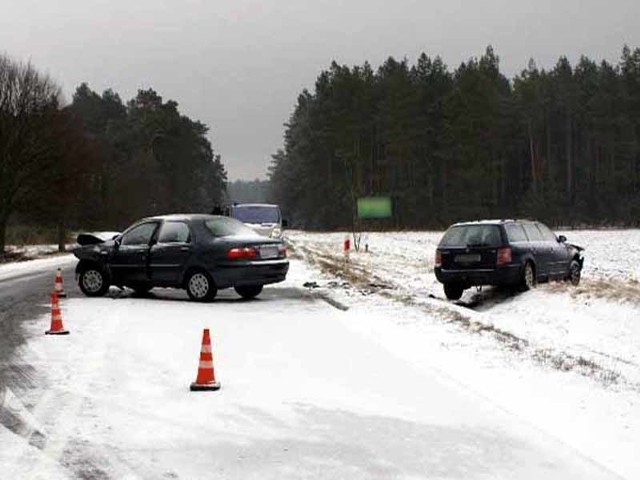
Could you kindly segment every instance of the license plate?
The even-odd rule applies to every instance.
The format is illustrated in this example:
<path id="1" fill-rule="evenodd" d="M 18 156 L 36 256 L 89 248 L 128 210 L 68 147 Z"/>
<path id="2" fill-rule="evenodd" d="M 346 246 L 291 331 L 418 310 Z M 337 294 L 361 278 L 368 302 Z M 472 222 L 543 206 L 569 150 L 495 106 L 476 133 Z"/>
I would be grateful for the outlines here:
<path id="1" fill-rule="evenodd" d="M 260 257 L 264 259 L 269 259 L 276 258 L 278 257 L 279 251 L 278 246 L 268 245 L 270 246 L 261 246 L 259 249 L 260 253 Z"/>
<path id="2" fill-rule="evenodd" d="M 481 258 L 480 254 L 460 254 L 455 256 L 455 262 L 458 263 L 469 263 L 480 262 Z"/>

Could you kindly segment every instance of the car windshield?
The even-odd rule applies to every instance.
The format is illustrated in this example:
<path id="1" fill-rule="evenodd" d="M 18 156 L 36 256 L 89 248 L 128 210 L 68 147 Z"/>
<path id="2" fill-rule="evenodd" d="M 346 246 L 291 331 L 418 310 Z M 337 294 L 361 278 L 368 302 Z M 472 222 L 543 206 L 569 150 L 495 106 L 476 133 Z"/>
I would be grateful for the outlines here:
<path id="1" fill-rule="evenodd" d="M 248 206 L 240 205 L 232 207 L 232 217 L 237 219 L 245 223 L 280 223 L 280 212 L 278 206 Z"/>
<path id="2" fill-rule="evenodd" d="M 222 237 L 238 235 L 241 236 L 257 236 L 254 230 L 253 230 L 237 220 L 232 218 L 220 216 L 209 219 L 205 221 L 205 225 L 212 234 L 217 237 Z"/>
<path id="3" fill-rule="evenodd" d="M 440 247 L 463 247 L 482 246 L 495 247 L 501 244 L 500 228 L 496 225 L 462 225 L 460 226 L 454 226 L 447 230 L 440 243 Z"/>

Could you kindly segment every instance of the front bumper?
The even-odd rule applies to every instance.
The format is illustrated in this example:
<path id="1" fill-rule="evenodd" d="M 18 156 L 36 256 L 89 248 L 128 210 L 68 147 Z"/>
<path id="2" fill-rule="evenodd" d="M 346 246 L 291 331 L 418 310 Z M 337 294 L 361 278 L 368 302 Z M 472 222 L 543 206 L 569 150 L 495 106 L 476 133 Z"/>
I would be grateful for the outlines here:
<path id="1" fill-rule="evenodd" d="M 450 284 L 454 283 L 469 286 L 494 285 L 514 285 L 520 282 L 521 278 L 521 265 L 507 265 L 502 267 L 491 269 L 478 269 L 454 270 L 444 269 L 438 266 L 434 269 L 437 280 L 444 284 Z"/>

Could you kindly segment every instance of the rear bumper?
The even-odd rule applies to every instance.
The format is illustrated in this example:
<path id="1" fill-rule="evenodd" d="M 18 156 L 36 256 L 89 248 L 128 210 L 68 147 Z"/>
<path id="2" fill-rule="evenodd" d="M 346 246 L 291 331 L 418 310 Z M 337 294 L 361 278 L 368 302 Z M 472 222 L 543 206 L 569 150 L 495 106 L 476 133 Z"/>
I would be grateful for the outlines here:
<path id="1" fill-rule="evenodd" d="M 226 288 L 235 286 L 256 285 L 265 285 L 284 281 L 289 268 L 289 262 L 285 260 L 245 262 L 240 263 L 236 262 L 230 262 L 223 265 L 218 265 L 215 271 L 211 273 L 218 288 Z"/>
<path id="2" fill-rule="evenodd" d="M 456 283 L 468 286 L 493 285 L 513 285 L 519 283 L 521 279 L 521 269 L 520 265 L 507 265 L 493 269 L 478 269 L 456 270 L 450 270 L 437 267 L 434 269 L 437 280 L 443 284 L 452 283 Z"/>

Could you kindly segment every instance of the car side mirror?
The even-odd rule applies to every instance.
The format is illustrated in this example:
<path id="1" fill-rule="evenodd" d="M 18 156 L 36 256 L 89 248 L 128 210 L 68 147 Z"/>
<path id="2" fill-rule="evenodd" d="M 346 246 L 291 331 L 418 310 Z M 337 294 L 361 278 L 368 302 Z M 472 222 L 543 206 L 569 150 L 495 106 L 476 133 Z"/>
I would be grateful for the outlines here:
<path id="1" fill-rule="evenodd" d="M 282 221 L 282 227 L 284 228 L 288 228 L 289 224 L 288 220 L 284 219 Z"/>
<path id="2" fill-rule="evenodd" d="M 560 235 L 558 238 L 558 242 L 563 243 L 564 243 L 568 240 L 567 239 L 564 235 Z"/>

